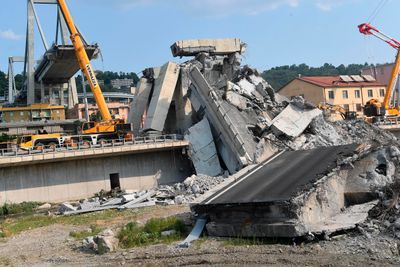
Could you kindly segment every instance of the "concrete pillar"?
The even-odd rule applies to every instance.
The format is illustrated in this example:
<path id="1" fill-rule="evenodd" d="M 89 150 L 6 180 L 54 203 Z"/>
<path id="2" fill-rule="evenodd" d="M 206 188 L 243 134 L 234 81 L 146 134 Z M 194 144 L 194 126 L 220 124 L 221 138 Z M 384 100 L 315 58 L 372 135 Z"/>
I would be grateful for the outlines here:
<path id="1" fill-rule="evenodd" d="M 41 97 L 41 101 L 39 102 L 44 103 L 45 101 L 45 90 L 44 85 L 42 80 L 40 83 Z"/>
<path id="2" fill-rule="evenodd" d="M 179 65 L 173 62 L 169 62 L 162 66 L 161 71 L 159 77 L 155 80 L 154 84 L 154 88 L 152 98 L 149 106 L 147 119 L 145 120 L 144 130 L 153 130 L 161 132 L 163 131 L 168 112 L 177 83 L 179 75 L 180 70 Z"/>
<path id="3" fill-rule="evenodd" d="M 59 92 L 60 96 L 59 94 L 60 101 L 60 105 L 64 105 L 65 104 L 64 99 L 64 84 L 62 84 L 61 83 Z"/>
<path id="4" fill-rule="evenodd" d="M 35 91 L 34 70 L 34 66 L 35 62 L 34 57 L 34 19 L 35 21 L 34 15 L 33 4 L 31 0 L 27 0 L 27 15 L 28 19 L 27 23 L 27 27 L 26 50 L 26 59 L 27 91 L 27 105 L 35 103 Z"/>
<path id="5" fill-rule="evenodd" d="M 69 80 L 68 87 L 68 108 L 71 109 L 77 104 L 78 104 L 78 99 L 76 83 L 75 77 L 73 77 Z"/>

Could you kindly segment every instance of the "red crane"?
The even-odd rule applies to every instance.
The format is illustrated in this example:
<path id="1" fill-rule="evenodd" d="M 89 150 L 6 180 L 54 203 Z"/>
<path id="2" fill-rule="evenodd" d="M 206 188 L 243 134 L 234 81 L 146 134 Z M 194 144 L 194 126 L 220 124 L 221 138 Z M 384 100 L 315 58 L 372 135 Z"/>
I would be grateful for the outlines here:
<path id="1" fill-rule="evenodd" d="M 383 103 L 379 103 L 378 99 L 372 99 L 368 101 L 364 109 L 365 115 L 370 116 L 377 116 L 383 113 L 381 111 L 383 107 L 386 110 L 383 114 L 395 116 L 399 116 L 399 109 L 389 105 L 392 97 L 393 90 L 396 83 L 400 68 L 400 42 L 393 38 L 379 31 L 379 30 L 368 23 L 363 23 L 358 26 L 360 33 L 367 35 L 372 35 L 382 40 L 398 51 L 395 63 L 392 72 L 390 80 L 385 95 Z"/>

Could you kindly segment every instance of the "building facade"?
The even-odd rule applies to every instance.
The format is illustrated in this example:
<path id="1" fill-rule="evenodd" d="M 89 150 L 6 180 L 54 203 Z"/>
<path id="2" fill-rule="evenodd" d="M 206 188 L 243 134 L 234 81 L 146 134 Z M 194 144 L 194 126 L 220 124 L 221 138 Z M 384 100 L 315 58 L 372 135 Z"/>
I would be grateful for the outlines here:
<path id="1" fill-rule="evenodd" d="M 0 112 L 1 122 L 8 123 L 20 122 L 39 121 L 54 120 L 58 121 L 61 120 L 65 120 L 65 106 L 57 106 L 46 104 L 32 104 L 32 105 L 20 107 L 1 107 Z"/>
<path id="2" fill-rule="evenodd" d="M 350 76 L 306 76 L 296 78 L 280 89 L 279 93 L 289 98 L 296 96 L 303 96 L 308 101 L 316 105 L 323 103 L 334 105 L 338 105 L 349 111 L 356 111 L 358 116 L 362 116 L 365 103 L 371 99 L 377 99 L 381 102 L 383 101 L 386 91 L 386 86 L 370 78 L 367 80 L 361 76 L 357 76 L 356 80 L 350 79 Z M 336 114 L 336 119 L 340 119 L 340 114 Z"/>
<path id="3" fill-rule="evenodd" d="M 124 120 L 127 121 L 130 108 L 130 105 L 126 103 L 114 102 L 109 102 L 108 101 L 107 106 L 111 114 L 114 118 L 119 118 Z M 85 120 L 86 116 L 85 108 L 85 104 L 77 104 L 71 112 L 73 112 L 70 116 L 80 120 Z M 97 105 L 93 104 L 88 104 L 88 111 L 89 117 L 98 113 L 98 109 Z"/>
<path id="4" fill-rule="evenodd" d="M 124 88 L 130 88 L 134 83 L 133 79 L 123 78 L 125 79 L 117 79 L 111 80 L 111 84 L 113 88 L 119 89 Z"/>

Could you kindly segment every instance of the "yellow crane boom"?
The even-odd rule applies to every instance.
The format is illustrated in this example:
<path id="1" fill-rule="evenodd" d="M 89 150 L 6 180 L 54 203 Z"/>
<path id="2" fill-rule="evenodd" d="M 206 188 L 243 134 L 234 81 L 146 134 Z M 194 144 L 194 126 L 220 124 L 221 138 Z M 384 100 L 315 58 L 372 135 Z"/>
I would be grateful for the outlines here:
<path id="1" fill-rule="evenodd" d="M 88 81 L 101 115 L 103 121 L 108 121 L 112 120 L 112 118 L 103 95 L 100 87 L 91 64 L 89 59 L 81 36 L 75 25 L 65 0 L 58 0 L 58 3 L 67 25 L 71 35 L 70 37 L 73 45 L 75 49 L 78 62 L 81 69 L 85 75 Z"/>

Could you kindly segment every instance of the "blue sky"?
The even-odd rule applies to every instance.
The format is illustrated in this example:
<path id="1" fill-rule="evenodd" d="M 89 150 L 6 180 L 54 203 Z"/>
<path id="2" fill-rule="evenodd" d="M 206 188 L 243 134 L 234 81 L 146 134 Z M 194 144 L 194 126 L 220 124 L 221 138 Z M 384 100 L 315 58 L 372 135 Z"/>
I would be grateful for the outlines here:
<path id="1" fill-rule="evenodd" d="M 163 65 L 168 60 L 179 60 L 172 57 L 169 47 L 175 40 L 202 38 L 215 38 L 238 37 L 249 45 L 243 62 L 262 70 L 276 66 L 305 63 L 312 66 L 318 66 L 326 62 L 334 64 L 364 63 L 365 62 L 380 63 L 393 61 L 396 52 L 386 44 L 371 36 L 364 37 L 358 31 L 356 25 L 366 21 L 381 0 L 67 0 L 76 23 L 90 44 L 96 42 L 101 46 L 103 61 L 97 59 L 94 63 L 95 69 L 119 71 L 140 71 L 147 67 Z M 0 13 L 0 70 L 6 70 L 8 56 L 24 55 L 26 23 L 26 0 L 4 1 Z M 400 39 L 400 31 L 397 25 L 400 1 L 389 0 L 371 23 L 394 38 Z M 55 23 L 55 6 L 36 5 L 49 42 L 54 41 Z M 37 59 L 44 51 L 41 42 L 37 38 L 36 45 Z"/>

